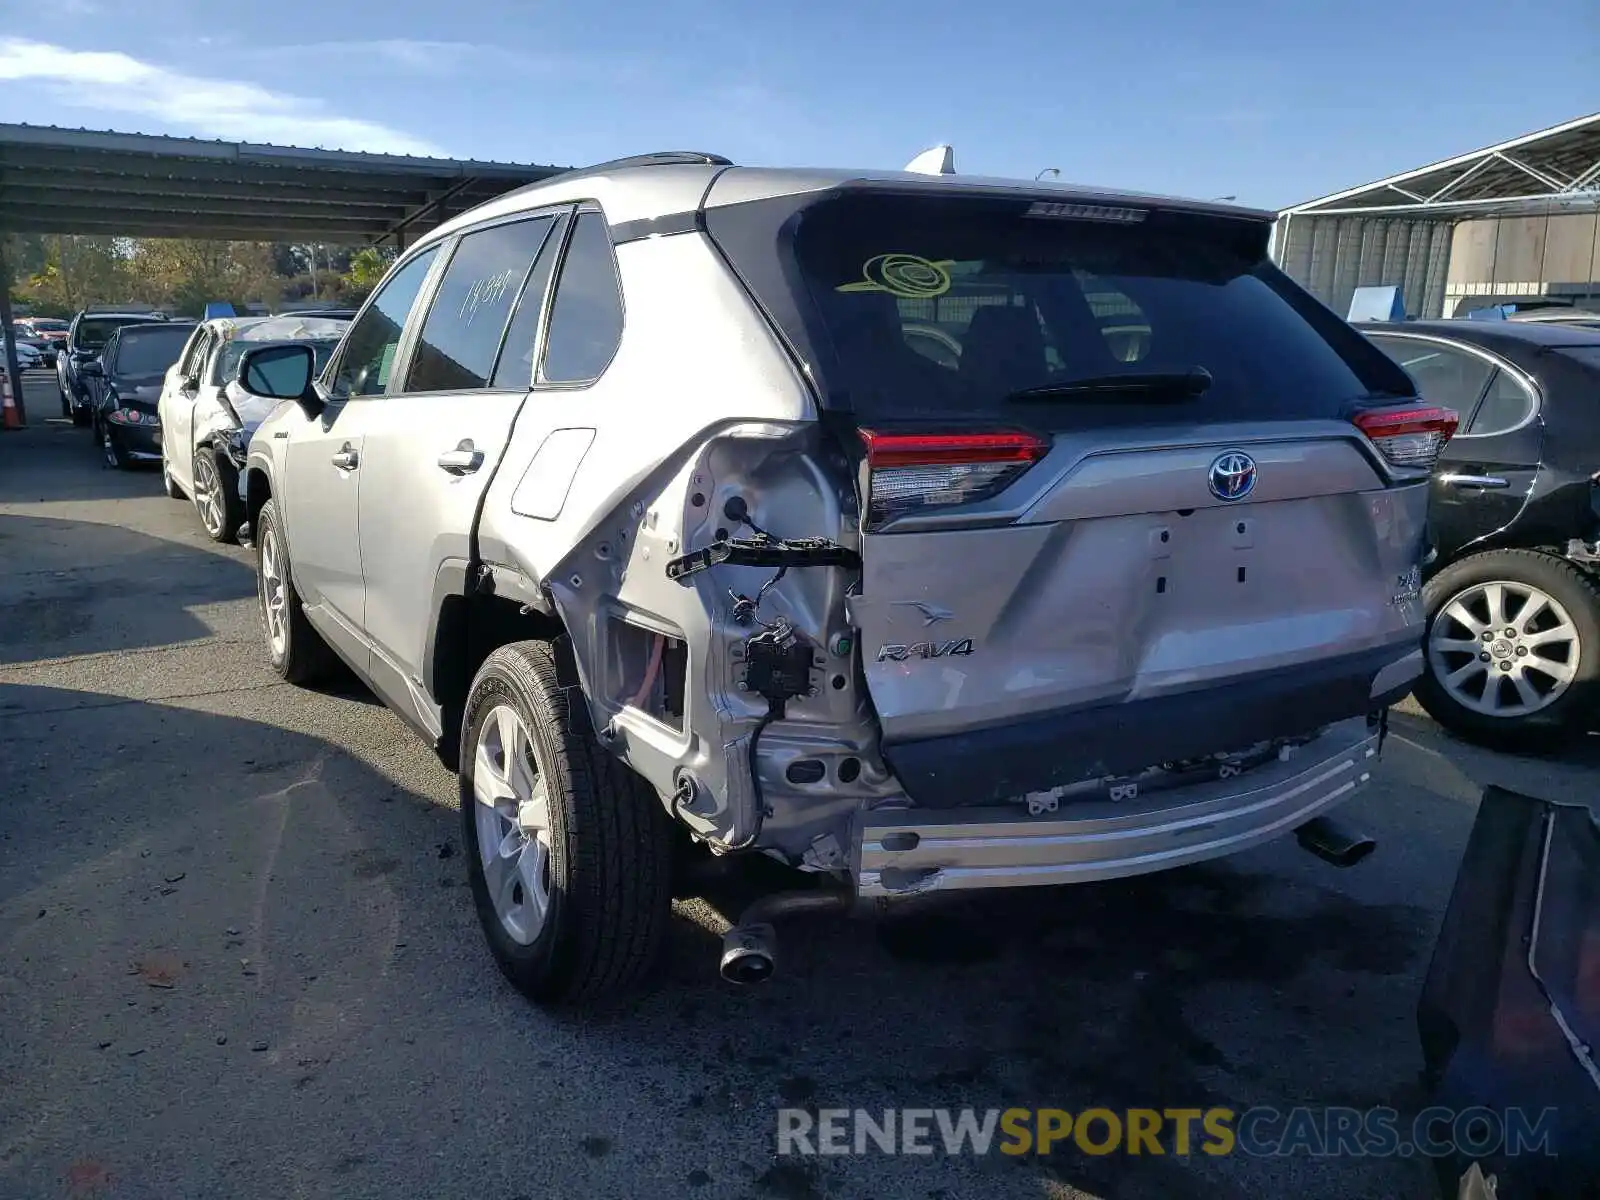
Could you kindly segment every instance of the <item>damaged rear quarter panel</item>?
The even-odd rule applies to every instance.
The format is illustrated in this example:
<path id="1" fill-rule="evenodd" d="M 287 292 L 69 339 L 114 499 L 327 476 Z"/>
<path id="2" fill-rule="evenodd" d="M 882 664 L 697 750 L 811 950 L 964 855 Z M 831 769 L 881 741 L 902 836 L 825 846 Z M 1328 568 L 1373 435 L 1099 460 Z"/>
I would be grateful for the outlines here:
<path id="1" fill-rule="evenodd" d="M 684 768 L 703 784 L 681 814 L 692 827 L 723 839 L 749 828 L 755 810 L 745 743 L 766 704 L 737 690 L 737 648 L 760 627 L 733 626 L 728 589 L 754 595 L 771 571 L 726 566 L 702 572 L 685 585 L 665 575 L 670 558 L 714 541 L 720 530 L 748 534 L 723 514 L 728 497 L 744 497 L 756 522 L 779 536 L 847 537 L 845 475 L 825 471 L 813 397 L 803 379 L 703 234 L 685 234 L 621 245 L 616 254 L 627 316 L 620 349 L 599 381 L 579 388 L 536 388 L 519 413 L 510 446 L 485 500 L 477 548 L 484 563 L 508 568 L 547 591 L 570 636 L 595 727 L 610 734 L 612 748 L 665 796 L 672 796 Z M 624 622 L 684 642 L 687 658 L 682 728 L 676 729 L 625 704 L 642 665 L 630 661 L 617 635 Z M 764 602 L 762 617 L 785 614 L 818 649 L 830 625 L 841 624 L 849 571 L 792 570 Z M 593 438 L 567 437 L 572 446 L 586 443 L 575 469 L 568 455 L 560 466 L 573 475 L 550 519 L 517 514 L 512 501 L 532 463 L 555 431 L 593 429 Z M 785 727 L 803 739 L 808 717 L 828 728 L 821 740 L 836 747 L 841 723 L 864 745 L 868 737 L 853 689 L 822 689 L 819 698 L 791 704 Z M 776 735 L 770 744 L 778 780 L 782 761 L 797 756 Z"/>

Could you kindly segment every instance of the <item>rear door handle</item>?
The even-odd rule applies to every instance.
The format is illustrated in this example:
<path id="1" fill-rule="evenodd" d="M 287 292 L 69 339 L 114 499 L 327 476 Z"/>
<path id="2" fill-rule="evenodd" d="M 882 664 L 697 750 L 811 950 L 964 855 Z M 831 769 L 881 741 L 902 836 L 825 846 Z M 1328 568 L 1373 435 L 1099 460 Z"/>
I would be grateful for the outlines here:
<path id="1" fill-rule="evenodd" d="M 1503 489 L 1509 487 L 1509 481 L 1503 477 L 1486 475 L 1459 473 L 1445 473 L 1440 478 L 1441 483 L 1451 487 L 1481 489 Z"/>
<path id="2" fill-rule="evenodd" d="M 342 471 L 348 472 L 357 469 L 359 462 L 358 454 L 347 446 L 339 452 L 333 455 L 331 460 L 333 465 Z"/>
<path id="3" fill-rule="evenodd" d="M 463 443 L 455 449 L 441 454 L 436 461 L 440 468 L 453 475 L 459 476 L 476 472 L 483 464 L 484 456 L 482 452 L 472 448 L 471 441 Z"/>

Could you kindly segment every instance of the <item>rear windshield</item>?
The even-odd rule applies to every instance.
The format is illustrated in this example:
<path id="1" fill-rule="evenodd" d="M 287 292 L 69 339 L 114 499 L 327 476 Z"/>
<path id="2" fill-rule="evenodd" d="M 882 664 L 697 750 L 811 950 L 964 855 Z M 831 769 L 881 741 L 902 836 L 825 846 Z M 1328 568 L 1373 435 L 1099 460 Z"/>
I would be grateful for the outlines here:
<path id="1" fill-rule="evenodd" d="M 1334 417 L 1350 401 L 1373 395 L 1410 395 L 1409 381 L 1383 356 L 1267 262 L 1262 227 L 1242 220 L 1152 212 L 1134 224 L 1034 215 L 1035 201 L 848 191 L 812 204 L 774 228 L 769 201 L 709 210 L 707 227 L 823 382 L 826 403 L 875 418 L 996 418 L 1056 427 L 1103 423 Z M 1200 396 L 1134 390 L 1031 402 L 1007 400 L 1016 393 L 1112 376 L 1183 376 L 1203 367 L 1213 381 Z"/>
<path id="2" fill-rule="evenodd" d="M 153 374 L 163 372 L 176 361 L 192 331 L 192 327 L 177 326 L 125 331 L 120 335 L 112 369 L 118 374 L 127 375 Z"/>
<path id="3" fill-rule="evenodd" d="M 145 320 L 114 319 L 86 319 L 79 322 L 76 334 L 76 341 L 78 349 L 98 350 L 102 349 L 111 336 L 117 329 L 127 325 L 156 323 Z"/>

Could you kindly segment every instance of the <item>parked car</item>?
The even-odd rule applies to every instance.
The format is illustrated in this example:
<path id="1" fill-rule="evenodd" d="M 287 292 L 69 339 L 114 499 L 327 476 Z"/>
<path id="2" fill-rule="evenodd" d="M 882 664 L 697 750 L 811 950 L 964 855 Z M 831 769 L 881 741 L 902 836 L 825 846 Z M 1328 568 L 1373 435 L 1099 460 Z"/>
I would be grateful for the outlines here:
<path id="1" fill-rule="evenodd" d="M 324 366 L 349 322 L 296 314 L 267 318 L 224 318 L 199 324 L 163 382 L 158 412 L 161 425 L 163 482 L 168 497 L 191 497 L 208 536 L 219 543 L 235 541 L 245 516 L 241 478 L 252 431 L 277 403 L 246 392 L 236 380 L 239 358 L 246 349 L 276 342 L 309 344 L 314 352 L 316 370 Z"/>
<path id="2" fill-rule="evenodd" d="M 19 370 L 25 371 L 42 369 L 44 365 L 42 353 L 34 344 L 21 338 L 15 338 L 12 343 L 17 357 Z M 0 353 L 4 353 L 4 349 L 0 347 Z"/>
<path id="3" fill-rule="evenodd" d="M 1427 669 L 1417 688 L 1417 700 L 1442 724 L 1469 739 L 1505 748 L 1529 748 L 1559 740 L 1593 717 L 1600 664 L 1600 390 L 1600 333 L 1563 322 L 1449 320 L 1362 326 L 1363 330 L 1413 376 L 1424 399 L 1459 410 L 1463 423 L 1438 460 L 1429 512 L 1433 552 L 1424 589 L 1428 618 Z"/>
<path id="4" fill-rule="evenodd" d="M 1566 327 L 1580 327 L 1600 330 L 1600 312 L 1570 307 L 1552 307 L 1523 312 L 1513 313 L 1507 316 L 1508 321 L 1523 323 L 1554 324 Z"/>
<path id="5" fill-rule="evenodd" d="M 76 315 L 71 323 L 64 351 L 58 356 L 57 372 L 63 417 L 69 417 L 75 425 L 89 426 L 92 422 L 95 395 L 79 370 L 82 364 L 98 359 L 113 332 L 127 324 L 164 323 L 166 318 L 149 313 L 126 313 L 85 310 Z"/>
<path id="6" fill-rule="evenodd" d="M 25 324 L 18 322 L 12 325 L 11 335 L 19 349 L 26 348 L 29 355 L 35 362 L 23 369 L 39 369 L 43 367 L 54 368 L 56 356 L 54 344 L 44 338 L 37 335 Z"/>
<path id="7" fill-rule="evenodd" d="M 69 322 L 51 318 L 30 317 L 17 321 L 16 326 L 27 339 L 35 343 L 40 352 L 46 366 L 52 369 L 56 367 L 59 354 L 65 346 L 70 326 Z"/>
<path id="8" fill-rule="evenodd" d="M 309 308 L 311 309 L 288 310 L 275 315 L 286 317 L 318 317 L 342 320 L 352 320 L 355 316 L 358 310 L 346 308 Z"/>
<path id="9" fill-rule="evenodd" d="M 636 983 L 666 938 L 674 846 L 775 857 L 822 885 L 763 897 L 726 936 L 721 972 L 742 983 L 771 975 L 775 915 L 951 889 L 1049 884 L 1132 875 L 1225 855 L 1295 829 L 1318 854 L 1347 863 L 1371 846 L 1325 815 L 1370 778 L 1389 702 L 1408 693 L 1421 667 L 1420 571 L 1430 470 L 1457 417 L 1419 402 L 1404 372 L 1270 264 L 1271 215 L 1211 204 L 962 177 L 739 168 L 707 156 L 669 153 L 566 174 L 482 205 L 422 237 L 388 272 L 318 379 L 309 346 L 246 350 L 239 381 L 277 406 L 250 442 L 246 482 L 267 658 L 285 680 L 311 682 L 340 657 L 458 770 L 466 857 L 477 913 L 500 970 L 532 998 L 573 1003 Z M 939 339 L 903 333 L 930 324 L 960 345 L 953 362 Z"/>
<path id="10" fill-rule="evenodd" d="M 193 326 L 164 322 L 123 325 L 112 332 L 100 358 L 78 364 L 92 395 L 92 422 L 95 440 L 109 466 L 125 469 L 137 462 L 161 460 L 161 426 L 157 410 L 163 378 L 184 347 Z"/>

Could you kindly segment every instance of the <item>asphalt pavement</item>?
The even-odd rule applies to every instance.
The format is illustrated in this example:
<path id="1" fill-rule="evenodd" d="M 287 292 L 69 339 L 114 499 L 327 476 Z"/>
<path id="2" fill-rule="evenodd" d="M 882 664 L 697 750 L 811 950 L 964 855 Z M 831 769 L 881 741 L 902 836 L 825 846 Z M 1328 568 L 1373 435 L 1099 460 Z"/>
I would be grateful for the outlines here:
<path id="1" fill-rule="evenodd" d="M 878 923 L 799 919 L 780 932 L 778 975 L 764 988 L 739 992 L 715 976 L 722 915 L 703 900 L 679 904 L 667 969 L 656 992 L 617 1011 L 552 1017 L 523 1002 L 495 973 L 474 922 L 457 835 L 456 782 L 399 721 L 357 687 L 312 692 L 283 684 L 267 668 L 256 621 L 251 551 L 208 543 L 191 504 L 162 496 L 158 473 L 103 468 L 85 432 L 57 419 L 53 381 L 28 381 L 30 429 L 0 435 L 0 1197 L 32 1198 L 429 1197 L 499 1200 L 556 1196 L 923 1200 L 964 1197 L 1419 1199 L 1433 1193 L 1417 1160 L 1085 1155 L 777 1158 L 779 1108 L 1396 1105 L 1418 1104 L 1414 1004 L 1481 787 L 1491 781 L 1555 799 L 1582 799 L 1600 756 L 1582 747 L 1558 761 L 1501 757 L 1450 742 L 1419 714 L 1399 714 L 1376 783 L 1344 810 L 1381 843 L 1367 863 L 1339 872 L 1283 841 L 1217 864 L 1126 882 L 944 901 Z"/>

